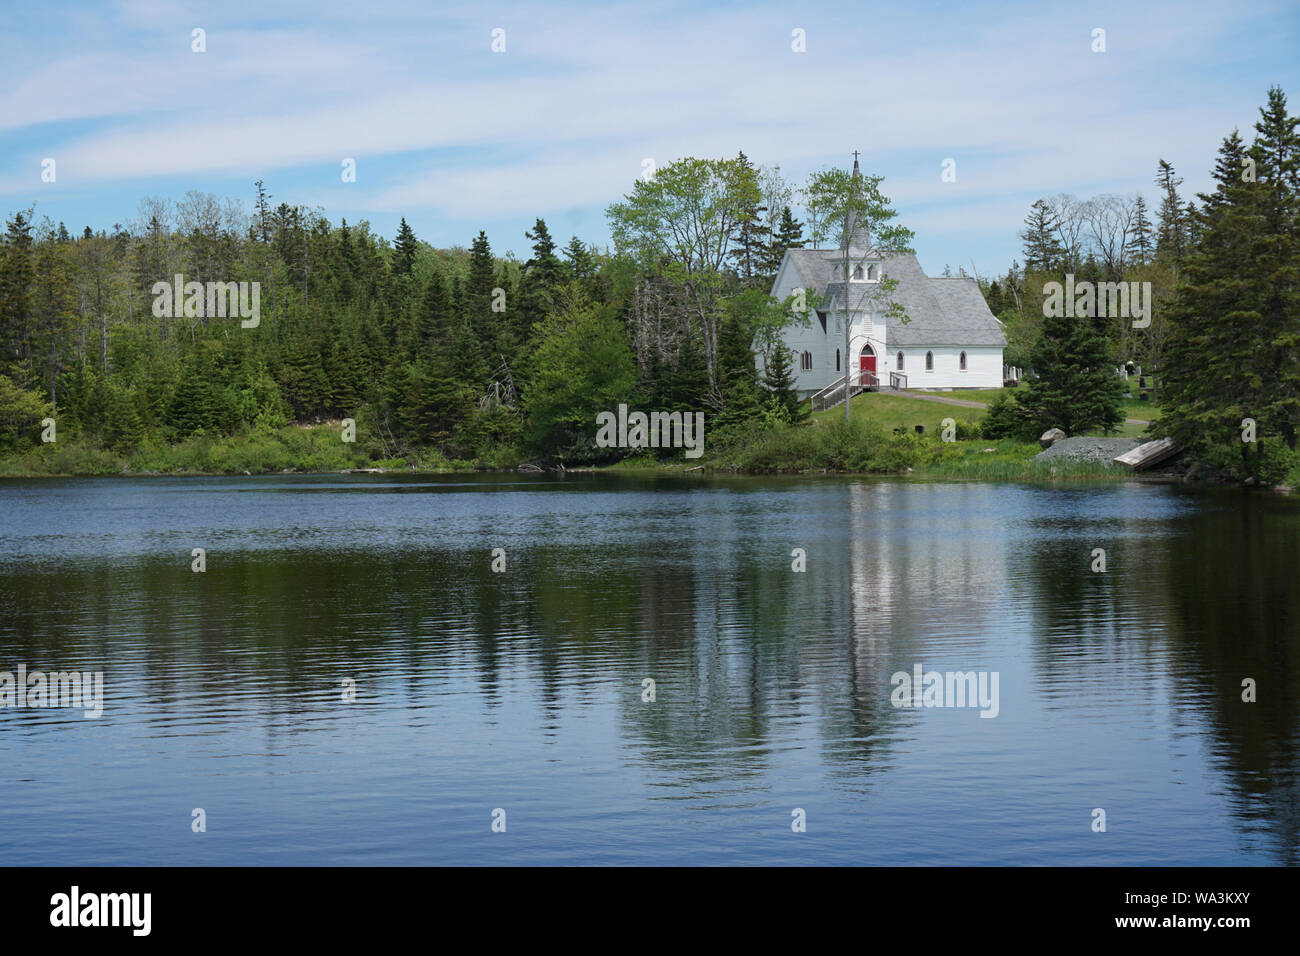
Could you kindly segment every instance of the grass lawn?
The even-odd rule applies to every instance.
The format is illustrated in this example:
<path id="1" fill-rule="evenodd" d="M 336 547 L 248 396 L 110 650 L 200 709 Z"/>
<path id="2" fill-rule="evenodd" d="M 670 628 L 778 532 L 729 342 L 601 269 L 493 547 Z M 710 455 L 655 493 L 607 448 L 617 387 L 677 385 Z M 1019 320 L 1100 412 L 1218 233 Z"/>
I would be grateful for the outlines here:
<path id="1" fill-rule="evenodd" d="M 984 417 L 984 409 L 948 405 L 913 397 L 907 394 L 883 391 L 859 393 L 852 400 L 851 414 L 854 419 L 861 417 L 889 430 L 901 426 L 911 432 L 918 423 L 924 425 L 928 435 L 941 431 L 943 419 L 950 417 L 957 421 L 978 422 Z M 1159 416 L 1159 408 L 1151 403 L 1127 398 L 1123 401 L 1125 417 L 1154 422 Z M 960 391 L 927 393 L 941 396 L 988 403 L 1005 391 L 1015 394 L 1015 389 L 984 389 Z M 831 409 L 813 413 L 812 418 L 818 422 L 842 420 L 844 412 L 842 405 Z M 1122 424 L 1116 434 L 1122 437 L 1145 437 L 1146 425 Z"/>
<path id="2" fill-rule="evenodd" d="M 927 434 L 936 433 L 942 429 L 941 420 L 950 417 L 957 421 L 977 422 L 984 417 L 984 409 L 951 406 L 889 392 L 863 392 L 851 398 L 851 417 L 868 420 L 888 430 L 901 426 L 911 432 L 916 424 L 924 425 Z M 843 419 L 844 409 L 841 405 L 828 410 L 813 413 L 812 418 L 820 423 Z"/>
<path id="3" fill-rule="evenodd" d="M 1160 410 L 1158 406 L 1148 401 L 1143 401 L 1126 397 L 1123 402 L 1126 417 L 1140 419 L 1148 421 L 1154 421 L 1160 417 Z"/>

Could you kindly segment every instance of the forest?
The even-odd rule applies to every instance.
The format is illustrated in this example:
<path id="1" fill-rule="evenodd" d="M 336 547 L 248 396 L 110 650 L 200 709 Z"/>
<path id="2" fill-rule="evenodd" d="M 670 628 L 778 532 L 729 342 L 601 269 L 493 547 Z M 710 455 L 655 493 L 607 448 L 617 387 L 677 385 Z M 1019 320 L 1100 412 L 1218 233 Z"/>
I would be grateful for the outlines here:
<path id="1" fill-rule="evenodd" d="M 856 192 L 843 170 L 822 170 L 796 188 L 773 166 L 757 166 L 742 152 L 732 159 L 680 159 L 640 179 L 606 211 L 613 245 L 601 249 L 575 236 L 561 244 L 540 217 L 525 234 L 531 256 L 496 255 L 482 230 L 465 247 L 433 248 L 402 221 L 391 242 L 362 221 L 333 223 L 318 209 L 275 202 L 264 181 L 253 184 L 250 204 L 193 191 L 178 201 L 147 197 L 127 223 L 74 233 L 27 208 L 8 214 L 0 252 L 0 461 L 5 473 L 227 472 L 382 467 L 431 469 L 606 465 L 629 457 L 655 464 L 645 452 L 596 447 L 595 416 L 619 406 L 706 414 L 708 465 L 743 470 L 830 468 L 899 471 L 937 455 L 930 439 L 872 431 L 869 422 L 817 429 L 792 391 L 791 359 L 779 342 L 783 326 L 808 319 L 767 295 L 785 248 L 837 246 L 852 212 L 882 249 L 908 249 L 912 237 L 871 175 Z M 1220 142 L 1210 193 L 1185 196 L 1173 165 L 1156 158 L 1152 205 L 1142 196 L 1056 194 L 1033 202 L 1021 233 L 1024 257 L 998 276 L 976 276 L 990 308 L 1007 330 L 1006 364 L 1028 370 L 1023 385 L 1006 389 L 960 438 L 1023 443 L 1066 421 L 1070 432 L 1109 432 L 1122 420 L 1120 367 L 1138 368 L 1161 413 L 1152 433 L 1172 435 L 1204 460 L 1278 481 L 1295 472 L 1300 407 L 1300 136 L 1281 89 L 1273 88 L 1248 139 L 1235 129 Z M 1077 281 L 1150 282 L 1154 301 L 1149 327 L 1118 318 L 1044 317 L 1044 286 L 1068 275 Z M 181 275 L 184 282 L 259 283 L 261 320 L 252 329 L 199 308 L 155 310 L 155 286 Z M 343 420 L 353 421 L 355 441 L 346 441 Z"/>

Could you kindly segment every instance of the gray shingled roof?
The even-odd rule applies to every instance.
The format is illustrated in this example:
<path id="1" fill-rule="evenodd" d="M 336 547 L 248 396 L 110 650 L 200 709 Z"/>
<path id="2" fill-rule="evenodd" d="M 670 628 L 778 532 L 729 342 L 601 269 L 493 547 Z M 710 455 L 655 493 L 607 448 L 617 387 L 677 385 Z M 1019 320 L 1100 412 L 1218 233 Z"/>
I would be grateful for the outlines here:
<path id="1" fill-rule="evenodd" d="M 926 276 L 913 253 L 884 257 L 883 268 L 885 275 L 899 281 L 890 300 L 902 303 L 910 320 L 906 325 L 891 317 L 886 320 L 887 343 L 891 346 L 1005 346 L 1006 340 L 1001 323 L 990 312 L 975 280 L 969 277 L 939 278 Z M 825 297 L 835 296 L 833 308 L 839 309 L 844 282 L 830 282 L 832 259 L 840 253 L 834 249 L 788 249 L 787 253 L 805 288 Z M 881 313 L 889 302 L 875 303 L 866 298 L 860 307 Z M 851 290 L 850 307 L 858 306 L 857 295 Z"/>

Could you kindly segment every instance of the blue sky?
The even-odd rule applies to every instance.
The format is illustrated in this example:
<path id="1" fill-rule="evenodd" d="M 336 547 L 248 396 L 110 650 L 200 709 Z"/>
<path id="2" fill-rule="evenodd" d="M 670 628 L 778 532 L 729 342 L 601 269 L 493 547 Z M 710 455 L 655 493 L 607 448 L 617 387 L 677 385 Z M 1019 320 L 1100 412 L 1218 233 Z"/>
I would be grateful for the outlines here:
<path id="1" fill-rule="evenodd" d="M 818 3 L 390 3 L 274 2 L 22 4 L 0 0 L 0 211 L 29 207 L 76 230 L 132 223 L 144 196 L 182 197 L 190 188 L 251 201 L 254 179 L 264 179 L 275 200 L 317 206 L 333 221 L 366 219 L 388 238 L 404 214 L 419 237 L 440 246 L 464 244 L 485 228 L 496 252 L 528 257 L 524 231 L 541 215 L 562 242 L 572 233 L 601 246 L 609 240 L 603 209 L 629 191 L 646 157 L 660 165 L 682 156 L 732 156 L 742 148 L 756 163 L 777 165 L 795 185 L 826 164 L 848 165 L 857 148 L 865 171 L 878 173 L 931 274 L 949 264 L 990 274 L 1021 255 L 1018 233 L 1031 201 L 1044 195 L 1142 191 L 1153 204 L 1155 163 L 1163 156 L 1186 178 L 1185 191 L 1204 189 L 1219 141 L 1236 125 L 1249 132 L 1270 85 L 1281 85 L 1300 112 L 1300 3 Z M 341 182 L 340 162 L 355 157 L 357 182 Z M 206 31 L 206 53 L 191 52 L 191 30 Z M 56 182 L 41 182 L 42 159 L 56 160 Z M 1106 30 L 1106 53 L 1092 52 L 1094 27 Z M 506 52 L 491 51 L 493 29 L 505 29 Z M 940 180 L 946 158 L 956 160 L 957 182 Z M 790 49 L 796 28 L 806 35 L 806 53 Z"/>

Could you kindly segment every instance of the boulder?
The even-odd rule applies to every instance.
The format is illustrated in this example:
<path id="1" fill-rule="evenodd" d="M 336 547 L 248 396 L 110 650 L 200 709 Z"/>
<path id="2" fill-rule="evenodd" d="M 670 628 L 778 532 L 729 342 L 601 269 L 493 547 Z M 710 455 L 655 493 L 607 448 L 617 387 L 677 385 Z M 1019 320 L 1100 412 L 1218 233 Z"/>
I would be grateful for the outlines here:
<path id="1" fill-rule="evenodd" d="M 1041 447 L 1045 449 L 1050 447 L 1057 442 L 1066 438 L 1067 436 L 1065 432 L 1059 428 L 1052 428 L 1043 433 L 1039 440 Z"/>
<path id="2" fill-rule="evenodd" d="M 519 465 L 517 469 L 518 472 L 531 473 L 542 473 L 544 469 L 537 465 L 529 462 L 524 462 Z"/>

